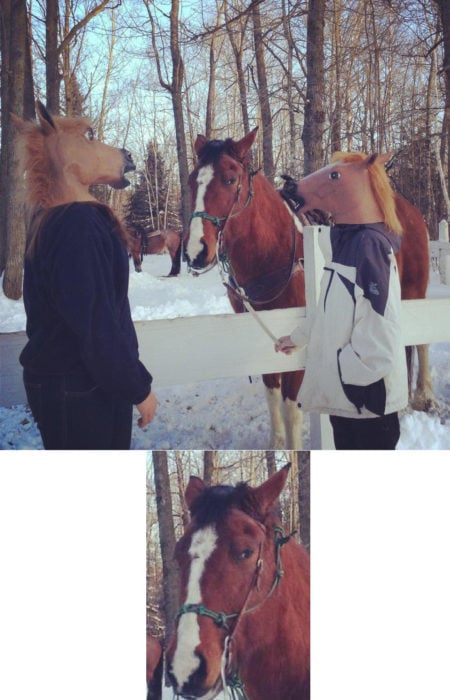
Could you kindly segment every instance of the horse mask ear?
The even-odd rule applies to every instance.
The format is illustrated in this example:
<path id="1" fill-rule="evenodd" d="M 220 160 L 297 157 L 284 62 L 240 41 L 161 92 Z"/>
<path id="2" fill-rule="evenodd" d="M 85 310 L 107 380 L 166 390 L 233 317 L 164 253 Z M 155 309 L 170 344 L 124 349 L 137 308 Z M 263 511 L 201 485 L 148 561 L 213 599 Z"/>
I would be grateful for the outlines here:
<path id="1" fill-rule="evenodd" d="M 41 127 L 46 135 L 50 134 L 54 130 L 56 130 L 56 127 L 52 117 L 43 104 L 39 100 L 36 103 L 36 109 L 37 113 L 40 123 Z"/>
<path id="2" fill-rule="evenodd" d="M 187 505 L 190 511 L 194 502 L 201 494 L 205 490 L 206 486 L 202 479 L 195 476 L 191 476 L 186 489 L 185 493 L 185 497 Z"/>
<path id="3" fill-rule="evenodd" d="M 394 150 L 382 154 L 374 153 L 367 157 L 365 162 L 367 166 L 374 165 L 372 164 L 379 163 L 380 165 L 384 165 L 392 159 L 395 154 Z"/>
<path id="4" fill-rule="evenodd" d="M 266 515 L 271 512 L 278 498 L 285 486 L 291 465 L 290 462 L 273 475 L 265 482 L 260 486 L 254 489 L 252 494 L 258 505 L 258 508 L 261 515 Z"/>

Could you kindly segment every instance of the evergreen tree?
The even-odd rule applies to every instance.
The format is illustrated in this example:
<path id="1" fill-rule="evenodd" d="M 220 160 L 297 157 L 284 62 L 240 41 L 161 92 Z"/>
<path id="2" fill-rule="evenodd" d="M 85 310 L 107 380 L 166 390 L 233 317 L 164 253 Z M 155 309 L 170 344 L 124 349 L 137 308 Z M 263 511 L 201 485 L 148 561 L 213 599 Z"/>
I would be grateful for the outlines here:
<path id="1" fill-rule="evenodd" d="M 154 142 L 150 142 L 147 147 L 147 156 L 143 171 L 139 174 L 136 186 L 129 199 L 125 219 L 127 227 L 136 232 L 149 232 L 167 228 L 179 229 L 179 216 L 171 208 L 171 189 L 169 185 L 169 179 L 165 164 L 157 146 Z"/>

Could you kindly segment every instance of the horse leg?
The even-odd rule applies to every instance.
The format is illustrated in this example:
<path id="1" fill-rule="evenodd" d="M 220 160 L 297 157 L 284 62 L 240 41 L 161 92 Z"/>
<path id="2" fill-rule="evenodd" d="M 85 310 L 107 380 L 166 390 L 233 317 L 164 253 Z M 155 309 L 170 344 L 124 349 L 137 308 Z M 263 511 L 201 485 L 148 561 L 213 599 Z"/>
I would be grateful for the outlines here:
<path id="1" fill-rule="evenodd" d="M 263 380 L 266 390 L 266 398 L 270 415 L 271 429 L 271 440 L 270 445 L 271 449 L 286 449 L 286 435 L 285 424 L 282 409 L 282 398 L 280 378 L 280 374 L 271 374 L 269 375 L 263 375 Z"/>
<path id="2" fill-rule="evenodd" d="M 429 366 L 429 345 L 417 345 L 418 363 L 418 375 L 414 395 L 411 404 L 413 409 L 427 412 L 434 409 L 438 409 L 439 405 L 434 396 L 433 392 L 431 376 Z"/>
<path id="3" fill-rule="evenodd" d="M 180 273 L 182 248 L 181 243 L 181 238 L 180 243 L 177 247 L 175 251 L 170 247 L 168 248 L 172 263 L 171 269 L 168 276 L 176 276 Z"/>
<path id="4" fill-rule="evenodd" d="M 297 395 L 304 375 L 304 371 L 296 371 L 294 372 L 287 372 L 282 374 L 282 380 L 283 415 L 285 427 L 286 441 L 286 449 L 302 450 L 302 440 L 303 414 L 298 405 Z"/>
<path id="5" fill-rule="evenodd" d="M 408 393 L 408 399 L 409 403 L 412 403 L 413 387 L 413 356 L 414 346 L 406 346 L 405 348 L 407 368 Z"/>

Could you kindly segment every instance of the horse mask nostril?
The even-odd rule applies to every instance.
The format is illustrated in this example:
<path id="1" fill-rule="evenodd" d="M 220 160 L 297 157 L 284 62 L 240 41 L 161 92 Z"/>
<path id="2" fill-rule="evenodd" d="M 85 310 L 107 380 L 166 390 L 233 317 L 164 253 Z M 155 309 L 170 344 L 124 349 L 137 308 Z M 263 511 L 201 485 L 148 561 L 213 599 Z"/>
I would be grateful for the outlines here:
<path id="1" fill-rule="evenodd" d="M 134 163 L 131 153 L 127 150 L 123 148 L 122 147 L 121 151 L 124 163 L 124 173 L 136 170 L 136 166 Z"/>

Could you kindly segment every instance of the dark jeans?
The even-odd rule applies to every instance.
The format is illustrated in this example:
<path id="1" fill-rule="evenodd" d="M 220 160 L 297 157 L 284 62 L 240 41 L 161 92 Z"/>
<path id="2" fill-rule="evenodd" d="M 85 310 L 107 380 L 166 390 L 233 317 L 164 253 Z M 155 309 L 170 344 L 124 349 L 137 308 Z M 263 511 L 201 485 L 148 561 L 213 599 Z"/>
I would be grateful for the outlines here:
<path id="1" fill-rule="evenodd" d="M 52 450 L 125 450 L 130 449 L 133 405 L 129 402 L 109 396 L 93 383 L 89 377 L 81 372 L 67 375 L 40 375 L 24 370 L 23 378 L 29 404 L 34 418 L 40 430 L 45 449 Z"/>
<path id="2" fill-rule="evenodd" d="M 398 414 L 393 413 L 384 416 L 373 418 L 363 418 L 359 419 L 347 418 L 330 415 L 330 419 L 333 429 L 335 446 L 337 450 L 394 450 L 400 436 L 400 428 Z"/>

